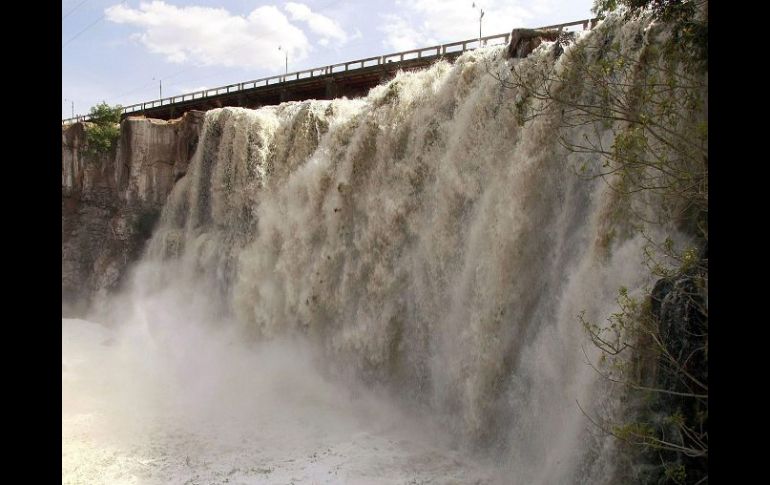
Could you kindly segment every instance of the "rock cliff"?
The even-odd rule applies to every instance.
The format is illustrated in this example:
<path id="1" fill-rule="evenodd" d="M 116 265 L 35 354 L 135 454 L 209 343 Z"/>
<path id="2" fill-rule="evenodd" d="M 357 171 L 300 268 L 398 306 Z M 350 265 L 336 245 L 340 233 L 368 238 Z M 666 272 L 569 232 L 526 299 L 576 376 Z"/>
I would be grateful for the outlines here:
<path id="1" fill-rule="evenodd" d="M 149 236 L 166 198 L 175 182 L 185 174 L 189 160 L 194 153 L 204 118 L 204 112 L 190 111 L 181 118 L 168 121 L 131 117 L 122 122 L 119 140 L 110 153 L 92 154 L 85 152 L 87 122 L 62 126 L 62 316 L 79 316 L 94 299 L 108 294 L 119 287 L 130 262 L 136 259 Z"/>

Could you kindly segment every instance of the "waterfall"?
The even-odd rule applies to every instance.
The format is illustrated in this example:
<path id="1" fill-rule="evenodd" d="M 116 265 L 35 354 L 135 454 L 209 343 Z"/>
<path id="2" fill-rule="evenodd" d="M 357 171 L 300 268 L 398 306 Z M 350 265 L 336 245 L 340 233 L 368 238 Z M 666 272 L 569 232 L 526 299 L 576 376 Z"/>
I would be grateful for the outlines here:
<path id="1" fill-rule="evenodd" d="M 208 331 L 223 332 L 255 345 L 302 338 L 319 371 L 353 388 L 367 389 L 407 412 L 426 417 L 446 434 L 453 447 L 492 463 L 491 483 L 544 484 L 567 483 L 607 483 L 612 477 L 612 442 L 587 417 L 608 406 L 606 383 L 587 362 L 598 357 L 577 316 L 601 323 L 615 310 L 618 287 L 637 289 L 650 282 L 641 257 L 645 239 L 633 234 L 602 244 L 615 200 L 603 179 L 582 177 L 576 171 L 591 155 L 567 150 L 557 135 L 564 111 L 539 99 L 541 115 L 522 122 L 516 108 L 524 93 L 499 82 L 510 77 L 512 65 L 524 73 L 557 69 L 574 46 L 601 45 L 611 35 L 629 55 L 639 55 L 638 37 L 647 31 L 649 20 L 622 23 L 609 21 L 582 35 L 559 57 L 549 42 L 524 59 L 506 59 L 504 46 L 465 53 L 452 64 L 441 60 L 423 71 L 403 72 L 360 99 L 290 102 L 258 109 L 224 108 L 207 111 L 200 142 L 185 176 L 175 184 L 126 294 L 117 300 L 109 315 L 181 362 L 213 345 Z M 576 126 L 566 136 L 576 141 L 588 136 L 611 137 L 610 127 Z M 258 374 L 281 366 L 243 365 L 238 372 Z"/>

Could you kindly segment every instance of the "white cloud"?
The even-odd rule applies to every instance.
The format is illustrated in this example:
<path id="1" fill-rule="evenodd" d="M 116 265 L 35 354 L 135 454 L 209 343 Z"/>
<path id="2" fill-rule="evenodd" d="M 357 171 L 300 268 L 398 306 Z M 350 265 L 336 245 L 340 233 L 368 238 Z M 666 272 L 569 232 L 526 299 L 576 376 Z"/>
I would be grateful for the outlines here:
<path id="1" fill-rule="evenodd" d="M 398 51 L 454 41 L 477 38 L 479 31 L 479 9 L 471 7 L 473 3 L 482 7 L 485 13 L 482 22 L 482 36 L 507 33 L 514 27 L 538 27 L 530 23 L 536 14 L 544 14 L 553 10 L 552 0 L 535 0 L 531 9 L 519 6 L 520 2 L 512 0 L 489 0 L 485 1 L 463 0 L 396 0 L 397 9 L 403 12 L 398 14 L 386 14 L 381 16 L 383 23 L 378 29 L 385 34 L 382 45 Z"/>
<path id="2" fill-rule="evenodd" d="M 312 48 L 304 32 L 290 22 L 284 13 L 274 6 L 262 6 L 255 9 L 247 16 L 233 15 L 225 9 L 193 6 L 177 7 L 158 0 L 150 2 L 141 2 L 137 10 L 121 4 L 109 7 L 105 11 L 108 20 L 117 23 L 133 25 L 141 28 L 141 32 L 132 35 L 151 52 L 163 55 L 171 62 L 214 66 L 263 68 L 278 72 L 283 70 L 285 52 L 277 50 L 279 45 L 288 51 L 290 59 L 296 62 L 306 58 Z"/>
<path id="3" fill-rule="evenodd" d="M 419 47 L 428 46 L 429 42 L 426 39 L 426 34 L 413 26 L 404 18 L 395 14 L 382 14 L 383 22 L 379 29 L 386 35 L 382 43 L 390 49 L 401 51 Z"/>
<path id="4" fill-rule="evenodd" d="M 288 2 L 284 8 L 290 15 L 292 20 L 305 22 L 311 31 L 320 36 L 319 44 L 326 46 L 330 40 L 336 40 L 341 44 L 345 43 L 348 39 L 348 35 L 339 25 L 339 24 L 330 18 L 320 14 L 312 12 L 310 8 L 304 4 L 292 2 Z"/>

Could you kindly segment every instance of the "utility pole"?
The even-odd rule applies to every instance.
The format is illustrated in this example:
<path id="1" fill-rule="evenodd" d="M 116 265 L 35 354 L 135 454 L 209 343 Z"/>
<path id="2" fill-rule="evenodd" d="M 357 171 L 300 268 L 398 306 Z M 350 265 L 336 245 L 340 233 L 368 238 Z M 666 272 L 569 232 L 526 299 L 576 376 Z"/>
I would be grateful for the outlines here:
<path id="1" fill-rule="evenodd" d="M 162 79 L 158 78 L 159 84 L 159 99 L 162 99 Z M 153 80 L 157 79 L 153 77 Z"/>
<path id="2" fill-rule="evenodd" d="M 74 102 L 73 100 L 69 100 L 71 102 L 71 117 L 73 118 L 75 117 L 74 112 Z M 65 102 L 68 101 L 68 99 L 65 98 L 64 100 Z"/>
<path id="3" fill-rule="evenodd" d="M 481 48 L 482 44 L 481 38 L 482 36 L 482 19 L 485 13 L 483 9 L 479 6 L 480 7 L 476 7 L 475 2 L 472 4 L 472 8 L 479 8 L 480 13 L 479 20 L 479 48 Z"/>

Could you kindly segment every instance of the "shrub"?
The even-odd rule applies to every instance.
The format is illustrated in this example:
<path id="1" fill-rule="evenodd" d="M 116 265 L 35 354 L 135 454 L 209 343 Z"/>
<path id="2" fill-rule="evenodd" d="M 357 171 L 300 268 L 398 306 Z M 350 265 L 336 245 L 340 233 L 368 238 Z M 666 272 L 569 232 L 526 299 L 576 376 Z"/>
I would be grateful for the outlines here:
<path id="1" fill-rule="evenodd" d="M 119 105 L 112 107 L 105 102 L 103 102 L 90 109 L 91 122 L 86 128 L 86 142 L 87 146 L 86 151 L 92 155 L 111 152 L 119 136 L 120 132 L 119 123 L 123 108 Z"/>

